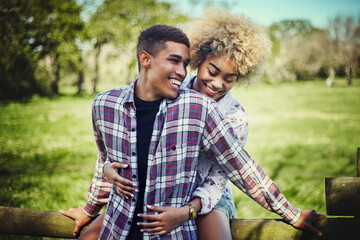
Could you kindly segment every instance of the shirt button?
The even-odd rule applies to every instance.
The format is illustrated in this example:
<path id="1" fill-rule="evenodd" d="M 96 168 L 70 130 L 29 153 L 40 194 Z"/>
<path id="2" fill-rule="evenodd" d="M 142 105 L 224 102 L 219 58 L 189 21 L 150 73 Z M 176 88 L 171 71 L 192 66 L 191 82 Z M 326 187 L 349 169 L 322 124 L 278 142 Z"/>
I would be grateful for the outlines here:
<path id="1" fill-rule="evenodd" d="M 134 178 L 134 180 L 137 176 L 135 174 L 131 176 Z"/>
<path id="2" fill-rule="evenodd" d="M 130 221 L 126 222 L 130 225 L 133 223 Z"/>
<path id="3" fill-rule="evenodd" d="M 135 156 L 136 154 L 136 152 L 132 152 L 132 156 Z"/>
<path id="4" fill-rule="evenodd" d="M 137 200 L 134 198 L 132 198 L 132 202 L 135 202 Z"/>
<path id="5" fill-rule="evenodd" d="M 134 132 L 137 130 L 134 128 L 132 128 L 131 131 Z"/>
<path id="6" fill-rule="evenodd" d="M 176 147 L 174 146 L 173 145 L 171 149 L 173 150 L 176 150 Z"/>

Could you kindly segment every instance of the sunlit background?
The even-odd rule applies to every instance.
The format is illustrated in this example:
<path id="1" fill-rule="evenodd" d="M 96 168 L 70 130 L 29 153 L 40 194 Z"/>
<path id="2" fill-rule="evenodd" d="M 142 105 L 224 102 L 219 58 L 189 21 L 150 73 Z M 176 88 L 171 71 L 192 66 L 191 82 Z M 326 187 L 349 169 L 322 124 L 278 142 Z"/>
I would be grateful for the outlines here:
<path id="1" fill-rule="evenodd" d="M 211 1 L 211 5 L 216 7 L 217 6 L 227 7 L 233 14 L 240 13 L 245 14 L 257 22 L 266 26 L 268 26 L 276 22 L 279 22 L 286 19 L 303 19 L 310 20 L 313 25 L 320 28 L 328 26 L 328 20 L 337 15 L 348 15 L 358 16 L 360 7 L 360 3 L 355 0 L 346 0 L 342 1 L 334 0 L 321 0 L 313 1 L 309 0 L 297 1 L 273 0 L 272 1 L 262 0 L 255 0 L 251 1 L 241 0 L 222 1 Z M 192 15 L 198 17 L 202 16 L 204 7 L 209 4 L 209 1 L 189 0 L 179 1 L 171 0 L 167 0 L 183 13 L 187 15 Z"/>
<path id="2" fill-rule="evenodd" d="M 356 176 L 356 151 L 360 144 L 360 84 L 359 73 L 360 51 L 360 1 L 343 0 L 291 1 L 274 0 L 252 1 L 216 1 L 188 0 L 181 1 L 129 0 L 80 0 L 46 1 L 34 0 L 30 1 L 0 1 L 0 10 L 0 132 L 0 205 L 43 210 L 57 210 L 84 205 L 96 158 L 96 149 L 91 126 L 91 102 L 96 93 L 133 82 L 137 75 L 135 44 L 140 30 L 154 24 L 165 23 L 185 28 L 193 18 L 200 18 L 207 6 L 225 7 L 235 14 L 244 14 L 267 29 L 272 42 L 272 54 L 264 67 L 264 73 L 252 87 L 233 89 L 233 93 L 249 115 L 250 131 L 246 149 L 280 188 L 289 201 L 299 208 L 310 209 L 326 214 L 324 182 L 325 177 Z M 234 187 L 234 196 L 239 218 L 280 218 L 263 209 Z M 0 235 L 0 239 L 25 239 L 21 237 Z M 188 69 L 191 74 L 195 71 Z"/>

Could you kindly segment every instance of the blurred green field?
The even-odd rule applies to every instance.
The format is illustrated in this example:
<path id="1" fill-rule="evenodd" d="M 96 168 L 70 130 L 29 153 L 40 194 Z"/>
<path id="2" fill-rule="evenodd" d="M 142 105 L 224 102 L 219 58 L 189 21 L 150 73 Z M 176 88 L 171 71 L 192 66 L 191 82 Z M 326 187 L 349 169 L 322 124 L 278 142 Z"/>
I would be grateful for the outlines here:
<path id="1" fill-rule="evenodd" d="M 280 188 L 286 197 L 297 207 L 304 209 L 314 209 L 326 215 L 324 177 L 356 176 L 356 151 L 360 144 L 360 79 L 355 79 L 352 87 L 347 87 L 344 79 L 336 79 L 334 87 L 329 88 L 320 80 L 312 81 L 276 84 L 259 83 L 247 89 L 242 88 L 234 89 L 233 93 L 248 113 L 250 122 L 250 132 L 246 148 L 249 154 L 257 161 Z M 34 98 L 28 103 L 12 103 L 0 106 L 0 205 L 33 209 L 52 210 L 66 209 L 83 205 L 86 200 L 87 190 L 92 177 L 96 156 L 96 149 L 91 126 L 91 105 L 93 96 L 74 97 L 67 94 L 53 99 Z M 278 218 L 278 216 L 263 209 L 234 187 L 234 195 L 239 218 Z M 17 239 L 14 237 L 0 235 L 0 239 Z"/>
<path id="2" fill-rule="evenodd" d="M 337 79 L 335 87 L 331 88 L 326 87 L 324 81 L 310 81 L 271 85 L 259 84 L 247 89 L 236 89 L 234 93 L 249 115 L 250 130 L 246 148 L 249 154 L 254 158 L 277 185 L 291 203 L 300 209 L 314 209 L 318 212 L 326 214 L 325 196 L 325 177 L 356 176 L 356 163 L 357 147 L 360 147 L 360 84 L 358 79 L 352 87 L 347 86 L 345 80 Z M 277 218 L 278 216 L 265 210 L 256 204 L 237 189 L 233 188 L 235 201 L 238 211 L 238 218 Z"/>

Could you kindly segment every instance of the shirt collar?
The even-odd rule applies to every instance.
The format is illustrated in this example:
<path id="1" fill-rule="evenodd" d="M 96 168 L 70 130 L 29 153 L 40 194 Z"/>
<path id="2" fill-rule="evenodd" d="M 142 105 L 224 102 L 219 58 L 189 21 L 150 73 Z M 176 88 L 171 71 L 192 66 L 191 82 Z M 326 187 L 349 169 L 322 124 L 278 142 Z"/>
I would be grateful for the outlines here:
<path id="1" fill-rule="evenodd" d="M 135 106 L 134 97 L 135 91 L 135 87 L 138 80 L 138 78 L 136 78 L 129 86 L 128 84 L 127 94 L 125 94 L 123 103 L 126 105 L 128 104 L 133 106 L 134 108 Z M 164 98 L 162 102 L 160 103 L 159 110 L 162 111 L 166 111 L 166 106 L 171 103 L 177 101 L 177 99 L 180 97 L 181 91 L 180 89 L 178 96 L 175 98 Z"/>
<path id="2" fill-rule="evenodd" d="M 128 84 L 127 94 L 125 94 L 124 99 L 124 104 L 134 104 L 134 98 L 136 82 L 138 81 L 138 78 L 136 78 L 129 86 Z"/>

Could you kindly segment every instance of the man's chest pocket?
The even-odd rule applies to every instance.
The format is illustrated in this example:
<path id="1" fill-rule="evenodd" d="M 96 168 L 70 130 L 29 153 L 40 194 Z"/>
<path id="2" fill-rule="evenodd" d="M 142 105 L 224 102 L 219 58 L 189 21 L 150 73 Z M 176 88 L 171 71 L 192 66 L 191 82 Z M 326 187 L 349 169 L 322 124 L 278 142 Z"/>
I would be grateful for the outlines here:
<path id="1" fill-rule="evenodd" d="M 178 182 L 182 182 L 185 180 L 181 178 L 187 178 L 193 175 L 194 171 L 196 171 L 197 163 L 196 159 L 194 159 L 194 154 L 195 146 L 188 145 L 187 143 L 181 143 L 183 144 L 171 145 L 167 147 L 162 149 L 162 156 L 161 160 L 162 170 L 161 168 L 162 174 L 167 175 L 166 179 L 167 181 Z"/>

